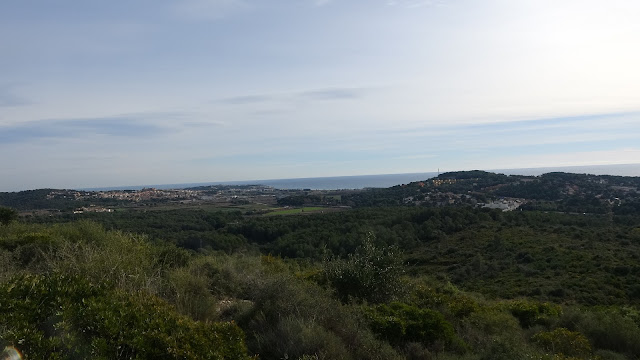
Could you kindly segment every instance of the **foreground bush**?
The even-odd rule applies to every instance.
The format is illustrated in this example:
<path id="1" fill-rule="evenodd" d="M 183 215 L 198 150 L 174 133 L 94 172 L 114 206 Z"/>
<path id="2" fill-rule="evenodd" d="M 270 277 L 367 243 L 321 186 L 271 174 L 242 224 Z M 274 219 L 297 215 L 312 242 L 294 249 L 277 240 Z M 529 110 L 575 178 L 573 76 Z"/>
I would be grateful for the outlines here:
<path id="1" fill-rule="evenodd" d="M 614 311 L 587 311 L 576 309 L 572 309 L 560 319 L 560 325 L 565 327 L 573 331 L 578 331 L 586 336 L 590 341 L 594 348 L 606 350 L 626 355 L 629 359 L 637 359 L 640 353 L 640 326 L 631 318 Z"/>
<path id="2" fill-rule="evenodd" d="M 590 343 L 581 333 L 571 331 L 565 328 L 559 328 L 552 331 L 542 331 L 535 334 L 531 339 L 545 350 L 545 351 L 559 355 L 558 356 L 586 358 L 590 357 L 592 353 L 592 349 Z"/>
<path id="3" fill-rule="evenodd" d="M 413 306 L 397 302 L 394 302 L 388 305 L 380 305 L 366 309 L 370 323 L 371 328 L 380 336 L 393 344 L 398 345 L 411 342 L 420 343 L 427 346 L 439 342 L 449 349 L 460 350 L 464 349 L 464 345 L 456 335 L 451 324 L 447 322 L 442 314 L 436 311 L 428 309 L 423 309 Z"/>
<path id="4" fill-rule="evenodd" d="M 248 359 L 242 331 L 233 323 L 200 323 L 178 314 L 165 302 L 154 296 L 142 293 L 133 294 L 109 288 L 105 285 L 94 285 L 80 277 L 57 274 L 43 275 L 28 275 L 16 277 L 0 286 L 0 336 L 6 343 L 20 349 L 27 359 L 61 359 L 72 358 L 119 359 Z"/>
<path id="5" fill-rule="evenodd" d="M 556 318 L 561 315 L 561 309 L 558 305 L 525 300 L 518 300 L 507 303 L 507 307 L 512 314 L 518 319 L 523 328 L 528 328 L 537 325 L 548 325 L 552 319 Z"/>
<path id="6" fill-rule="evenodd" d="M 287 265 L 281 260 L 269 256 L 257 257 L 231 256 L 233 257 L 207 257 L 205 261 L 194 262 L 209 279 L 212 291 L 227 299 L 221 309 L 221 317 L 228 319 L 234 319 L 247 335 L 247 344 L 251 352 L 259 354 L 260 359 L 297 359 L 305 357 L 312 359 L 357 359 L 386 360 L 401 359 L 398 353 L 387 343 L 376 338 L 360 315 L 360 307 L 345 305 L 331 296 L 331 292 L 310 281 L 301 279 L 292 275 Z"/>
<path id="7" fill-rule="evenodd" d="M 13 222 L 0 227 L 0 347 L 16 346 L 30 359 L 209 359 L 246 359 L 248 354 L 259 354 L 260 359 L 374 359 L 503 360 L 526 359 L 563 360 L 594 357 L 603 360 L 637 359 L 640 352 L 640 311 L 634 306 L 583 309 L 530 300 L 491 300 L 460 290 L 441 276 L 408 279 L 402 275 L 405 266 L 395 248 L 375 247 L 372 235 L 348 258 L 330 260 L 323 264 L 285 260 L 276 257 L 187 251 L 166 243 L 153 243 L 147 236 L 105 230 L 100 225 L 86 221 L 48 226 Z M 592 354 L 580 346 L 585 338 L 592 347 Z"/>
<path id="8" fill-rule="evenodd" d="M 374 238 L 373 234 L 369 234 L 360 247 L 346 259 L 334 259 L 324 263 L 324 274 L 328 282 L 335 290 L 340 299 L 344 302 L 354 299 L 371 303 L 382 303 L 396 299 L 403 291 L 401 279 L 404 269 L 402 257 L 398 249 L 393 247 L 376 247 L 373 242 Z"/>

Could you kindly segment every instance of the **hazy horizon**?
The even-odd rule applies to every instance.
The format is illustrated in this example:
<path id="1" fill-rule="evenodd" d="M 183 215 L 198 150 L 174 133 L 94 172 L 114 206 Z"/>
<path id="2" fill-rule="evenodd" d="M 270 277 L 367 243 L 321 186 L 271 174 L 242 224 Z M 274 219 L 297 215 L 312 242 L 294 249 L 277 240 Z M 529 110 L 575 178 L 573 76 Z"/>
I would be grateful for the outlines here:
<path id="1" fill-rule="evenodd" d="M 244 179 L 274 179 L 430 172 L 439 169 L 504 169 L 629 164 L 640 160 L 640 47 L 640 2 L 624 0 L 601 1 L 403 0 L 346 1 L 342 0 L 276 0 L 268 3 L 252 0 L 156 0 L 91 2 L 64 0 L 54 2 L 8 1 L 0 3 L 0 148 L 0 191 L 42 188 L 87 188 L 121 184 L 190 183 Z"/>
<path id="2" fill-rule="evenodd" d="M 313 177 L 287 178 L 261 179 L 239 179 L 228 181 L 210 181 L 187 183 L 154 183 L 121 185 L 115 184 L 93 187 L 62 187 L 61 189 L 92 191 L 127 190 L 137 190 L 147 187 L 152 187 L 162 189 L 174 189 L 199 186 L 216 185 L 257 185 L 276 186 L 289 182 L 286 186 L 280 188 L 296 189 L 309 188 L 308 183 L 317 184 L 319 180 L 327 179 L 339 184 L 341 179 L 351 180 L 347 184 L 357 184 L 370 182 L 386 185 L 380 186 L 370 185 L 354 187 L 329 186 L 321 188 L 311 186 L 312 189 L 322 189 L 326 190 L 339 189 L 352 189 L 368 187 L 387 187 L 415 181 L 425 180 L 429 178 L 417 176 L 420 175 L 429 175 L 433 178 L 439 173 L 458 171 L 480 170 L 511 175 L 537 176 L 545 173 L 557 171 L 582 174 L 625 176 L 640 176 L 640 163 L 629 164 L 555 167 L 499 169 L 453 169 L 441 171 L 408 173 L 382 174 L 366 174 L 339 176 Z M 9 192 L 31 190 L 37 189 L 16 189 Z M 305 186 L 295 186 L 298 184 L 305 184 Z M 395 183 L 393 179 L 401 179 Z M 385 177 L 389 180 L 379 179 Z M 360 181 L 357 179 L 366 179 Z"/>

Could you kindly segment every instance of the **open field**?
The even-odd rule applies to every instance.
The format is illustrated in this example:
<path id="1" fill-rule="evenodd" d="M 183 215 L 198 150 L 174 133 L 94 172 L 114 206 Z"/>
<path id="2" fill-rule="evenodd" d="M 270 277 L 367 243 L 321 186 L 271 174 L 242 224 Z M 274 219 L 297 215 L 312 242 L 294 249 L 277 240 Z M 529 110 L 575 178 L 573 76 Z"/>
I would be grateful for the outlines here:
<path id="1" fill-rule="evenodd" d="M 327 209 L 323 207 L 305 207 L 301 208 L 287 208 L 273 211 L 266 214 L 264 215 L 266 216 L 285 215 L 290 215 L 306 213 L 322 212 L 323 211 Z"/>
<path id="2" fill-rule="evenodd" d="M 155 206 L 130 206 L 114 209 L 117 211 L 161 211 L 184 210 L 202 210 L 211 212 L 222 211 L 240 211 L 244 212 L 249 211 L 267 211 L 279 209 L 270 205 L 258 203 L 240 204 L 236 204 L 225 202 L 221 202 L 219 203 L 195 203 L 191 204 L 175 203 L 159 204 Z"/>

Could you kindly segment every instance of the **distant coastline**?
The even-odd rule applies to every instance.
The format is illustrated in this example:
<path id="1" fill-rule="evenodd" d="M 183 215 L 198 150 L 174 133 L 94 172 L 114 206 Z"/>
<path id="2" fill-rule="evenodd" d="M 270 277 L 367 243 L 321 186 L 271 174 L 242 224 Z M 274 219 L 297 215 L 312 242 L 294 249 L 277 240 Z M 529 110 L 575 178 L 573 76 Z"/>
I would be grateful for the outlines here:
<path id="1" fill-rule="evenodd" d="M 438 175 L 438 171 L 419 173 L 389 174 L 304 178 L 281 179 L 249 180 L 172 184 L 165 184 L 105 187 L 83 188 L 78 190 L 98 191 L 119 190 L 139 190 L 143 188 L 172 189 L 179 189 L 191 187 L 213 185 L 263 185 L 281 189 L 339 190 L 346 189 L 384 188 L 432 178 Z M 618 165 L 601 165 L 529 168 L 509 169 L 487 169 L 487 171 L 512 175 L 520 175 L 535 176 L 551 172 L 585 173 L 599 175 L 640 176 L 640 164 L 622 164 Z"/>
<path id="2" fill-rule="evenodd" d="M 619 164 L 615 165 L 600 165 L 578 166 L 549 167 L 529 168 L 507 169 L 502 169 L 486 170 L 491 172 L 502 173 L 510 175 L 524 175 L 537 176 L 545 173 L 554 172 L 562 172 L 583 174 L 583 173 L 595 175 L 629 176 L 640 176 L 640 164 Z"/>

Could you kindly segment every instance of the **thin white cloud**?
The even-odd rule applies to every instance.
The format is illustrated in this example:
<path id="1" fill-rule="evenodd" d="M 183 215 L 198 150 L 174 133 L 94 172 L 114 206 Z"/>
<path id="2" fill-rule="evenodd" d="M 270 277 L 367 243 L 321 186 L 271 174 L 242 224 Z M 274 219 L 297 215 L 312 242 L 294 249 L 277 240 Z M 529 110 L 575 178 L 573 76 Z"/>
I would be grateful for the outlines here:
<path id="1" fill-rule="evenodd" d="M 225 98 L 218 101 L 223 104 L 236 105 L 241 105 L 265 103 L 276 102 L 280 103 L 300 100 L 317 101 L 340 100 L 356 99 L 365 96 L 367 88 L 335 87 L 330 88 L 326 88 L 300 91 L 296 92 L 286 93 L 255 94 L 234 96 Z"/>

